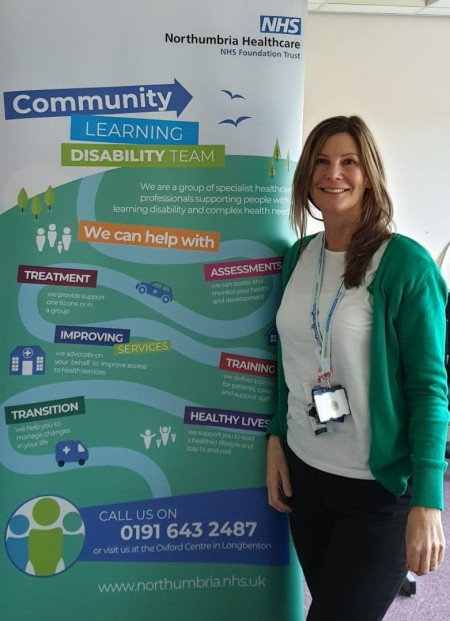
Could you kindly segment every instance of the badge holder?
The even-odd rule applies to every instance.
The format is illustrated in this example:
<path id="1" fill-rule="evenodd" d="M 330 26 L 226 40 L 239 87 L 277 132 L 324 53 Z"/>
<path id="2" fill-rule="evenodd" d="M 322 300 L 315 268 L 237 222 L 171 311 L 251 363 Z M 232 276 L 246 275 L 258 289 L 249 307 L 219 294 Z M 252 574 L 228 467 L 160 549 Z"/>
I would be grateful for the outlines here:
<path id="1" fill-rule="evenodd" d="M 323 425 L 330 421 L 343 422 L 344 417 L 351 414 L 345 389 L 340 385 L 325 387 L 315 386 L 312 391 L 312 400 L 314 404 L 317 416 L 317 421 Z"/>
<path id="2" fill-rule="evenodd" d="M 305 397 L 307 401 L 306 412 L 314 433 L 317 436 L 332 431 L 326 424 L 321 424 L 318 419 L 317 412 L 312 400 L 311 386 L 304 382 L 302 385 Z"/>
<path id="3" fill-rule="evenodd" d="M 331 430 L 327 425 L 319 422 L 317 411 L 314 405 L 310 404 L 309 408 L 307 410 L 308 417 L 314 433 L 317 437 L 318 436 L 325 433 L 329 433 Z"/>

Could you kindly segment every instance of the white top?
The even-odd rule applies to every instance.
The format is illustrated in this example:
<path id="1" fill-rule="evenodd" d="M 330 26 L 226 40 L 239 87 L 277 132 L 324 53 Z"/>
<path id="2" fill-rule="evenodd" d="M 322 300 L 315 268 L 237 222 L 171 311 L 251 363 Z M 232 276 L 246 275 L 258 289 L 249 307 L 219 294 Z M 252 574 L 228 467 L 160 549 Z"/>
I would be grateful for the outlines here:
<path id="1" fill-rule="evenodd" d="M 314 238 L 302 253 L 285 290 L 277 316 L 277 326 L 282 345 L 284 374 L 289 391 L 288 402 L 288 444 L 296 455 L 311 466 L 330 473 L 360 479 L 373 479 L 368 463 L 371 435 L 368 396 L 370 341 L 372 324 L 372 300 L 367 288 L 373 278 L 388 242 L 383 243 L 374 255 L 366 273 L 363 286 L 346 290 L 334 314 L 331 329 L 331 362 L 333 373 L 331 384 L 341 384 L 346 390 L 352 415 L 345 417 L 344 422 L 328 422 L 326 433 L 315 436 L 307 411 L 312 388 L 317 384 L 318 360 L 315 351 L 316 344 L 311 328 L 310 316 L 314 282 L 323 232 Z M 323 330 L 330 305 L 339 287 L 345 268 L 345 252 L 334 252 L 326 250 L 319 302 L 319 321 Z"/>

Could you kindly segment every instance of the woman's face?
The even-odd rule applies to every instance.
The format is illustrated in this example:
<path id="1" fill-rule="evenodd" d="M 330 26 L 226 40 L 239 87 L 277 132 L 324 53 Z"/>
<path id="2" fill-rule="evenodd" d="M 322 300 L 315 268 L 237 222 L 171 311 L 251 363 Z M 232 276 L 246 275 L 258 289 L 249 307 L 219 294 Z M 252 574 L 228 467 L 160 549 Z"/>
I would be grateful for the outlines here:
<path id="1" fill-rule="evenodd" d="M 344 133 L 339 133 L 331 136 L 327 139 L 316 158 L 310 185 L 310 195 L 313 203 L 322 213 L 324 220 L 338 216 L 347 221 L 357 222 L 361 213 L 363 196 L 368 184 L 367 178 L 363 168 L 357 144 L 350 134 Z"/>

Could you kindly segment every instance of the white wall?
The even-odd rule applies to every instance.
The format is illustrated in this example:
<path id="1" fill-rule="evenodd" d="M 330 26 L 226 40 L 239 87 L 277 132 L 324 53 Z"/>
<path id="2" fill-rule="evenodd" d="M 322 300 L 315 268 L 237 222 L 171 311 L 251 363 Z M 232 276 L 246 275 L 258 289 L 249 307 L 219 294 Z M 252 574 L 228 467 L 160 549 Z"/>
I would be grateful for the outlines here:
<path id="1" fill-rule="evenodd" d="M 307 26 L 304 137 L 315 124 L 324 118 L 338 114 L 357 114 L 363 117 L 374 134 L 386 165 L 390 193 L 394 201 L 395 217 L 398 232 L 411 236 L 425 246 L 436 259 L 450 240 L 450 18 L 320 14 L 309 13 Z"/>

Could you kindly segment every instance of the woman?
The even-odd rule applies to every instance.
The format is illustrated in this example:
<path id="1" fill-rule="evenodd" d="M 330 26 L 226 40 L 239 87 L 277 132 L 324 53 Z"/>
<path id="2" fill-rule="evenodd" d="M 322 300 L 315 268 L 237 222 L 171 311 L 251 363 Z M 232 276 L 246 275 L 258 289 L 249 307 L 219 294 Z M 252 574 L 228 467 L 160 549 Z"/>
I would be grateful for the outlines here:
<path id="1" fill-rule="evenodd" d="M 448 422 L 447 379 L 444 363 L 446 286 L 430 254 L 413 240 L 391 233 L 392 203 L 385 186 L 385 172 L 373 137 L 362 118 L 339 116 L 324 120 L 314 128 L 307 139 L 294 175 L 291 220 L 300 238 L 288 252 L 283 265 L 283 297 L 276 320 L 280 339 L 278 408 L 269 426 L 267 480 L 269 504 L 280 512 L 288 512 L 293 540 L 312 598 L 308 621 L 374 621 L 382 619 L 409 570 L 423 576 L 443 562 L 445 544 L 442 527 L 444 456 Z M 313 209 L 319 210 L 325 232 L 305 237 L 307 219 Z"/>

